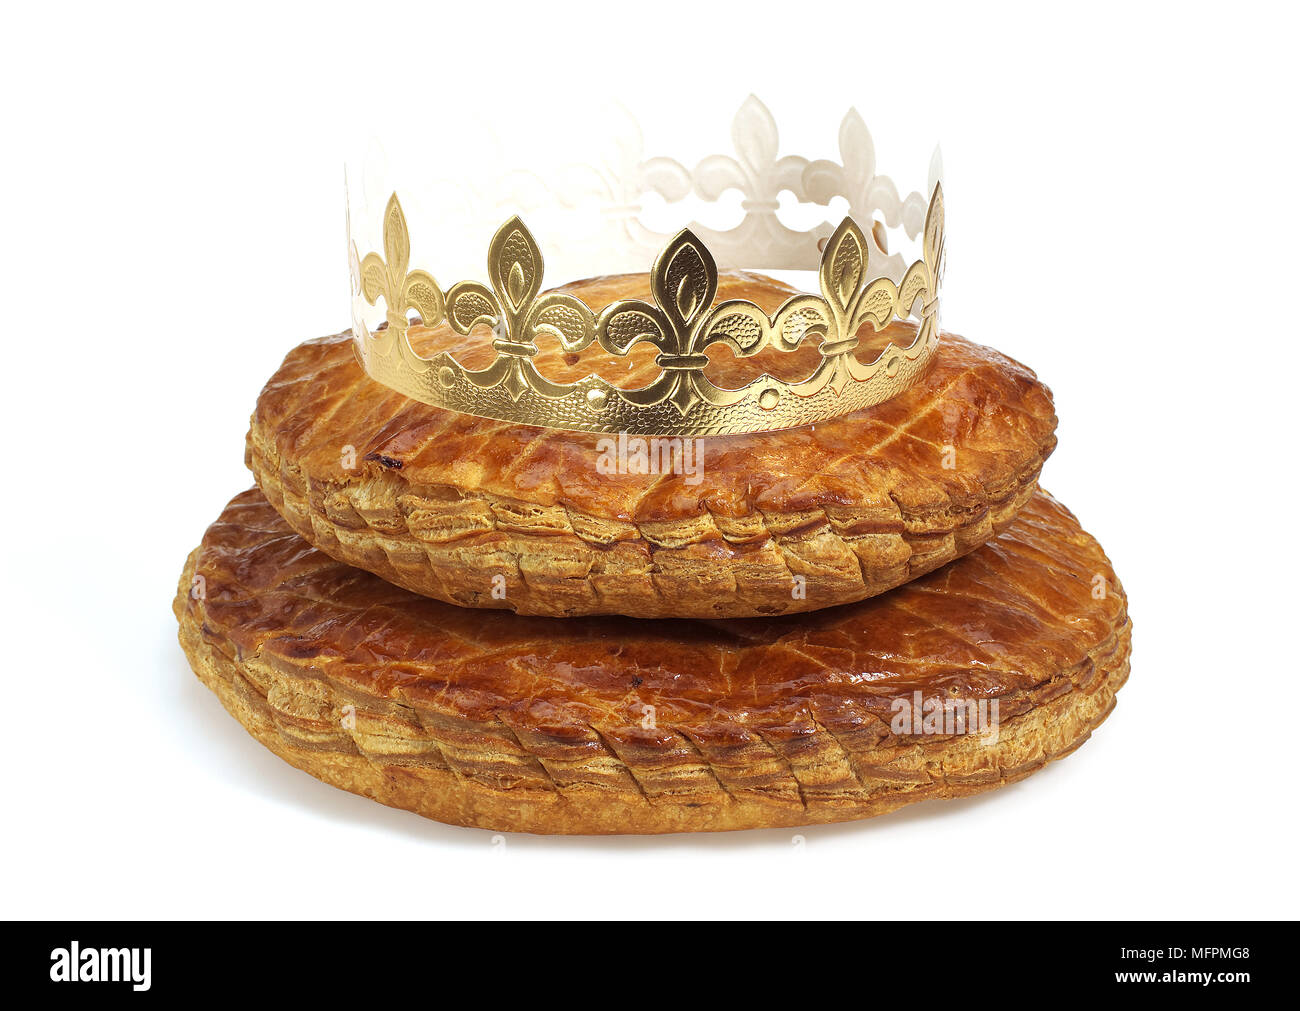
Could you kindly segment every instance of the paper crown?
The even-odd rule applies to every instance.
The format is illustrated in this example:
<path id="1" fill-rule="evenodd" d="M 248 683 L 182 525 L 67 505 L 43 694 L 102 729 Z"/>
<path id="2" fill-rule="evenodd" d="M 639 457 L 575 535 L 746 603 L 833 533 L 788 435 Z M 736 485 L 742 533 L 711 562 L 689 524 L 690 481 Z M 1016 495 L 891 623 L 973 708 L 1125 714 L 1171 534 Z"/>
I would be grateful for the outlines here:
<path id="1" fill-rule="evenodd" d="M 408 219 L 395 192 L 388 198 L 382 221 L 382 251 L 360 255 L 348 217 L 354 332 L 359 359 L 371 378 L 415 400 L 470 415 L 549 428 L 635 435 L 691 437 L 781 430 L 821 421 L 881 403 L 910 386 L 924 373 L 938 343 L 939 286 L 943 262 L 944 213 L 942 187 L 934 178 L 928 203 L 915 193 L 901 201 L 891 181 L 875 174 L 870 137 L 855 110 L 846 115 L 839 134 L 843 164 L 776 156 L 776 127 L 766 109 L 752 96 L 736 117 L 732 132 L 739 159 L 712 155 L 690 174 L 668 158 L 647 159 L 635 165 L 629 178 L 607 178 L 605 217 L 617 234 L 598 237 L 612 272 L 625 264 L 629 248 L 663 242 L 648 275 L 653 301 L 626 300 L 592 308 L 570 293 L 543 290 L 543 257 L 537 242 L 517 214 L 500 226 L 487 249 L 488 283 L 461 280 L 444 289 L 427 270 L 411 268 Z M 639 343 L 654 345 L 659 375 L 643 388 L 622 389 L 593 374 L 569 385 L 549 381 L 532 362 L 542 340 L 555 340 L 568 353 L 598 345 L 606 354 L 624 358 Z M 651 191 L 681 199 L 683 173 L 703 200 L 717 200 L 728 187 L 742 189 L 745 215 L 739 227 L 721 233 L 695 225 L 669 237 L 656 236 L 637 219 L 636 194 Z M 718 266 L 711 249 L 720 249 L 727 265 L 818 270 L 819 294 L 796 294 L 770 315 L 748 300 L 717 303 Z M 820 357 L 810 376 L 791 383 L 766 374 L 736 389 L 717 386 L 705 375 L 709 349 L 721 345 L 743 358 L 770 348 L 791 353 L 815 338 Z M 482 369 L 465 368 L 449 349 L 424 358 L 411 345 L 412 310 L 426 329 L 445 324 L 461 336 L 484 327 L 492 332 L 493 361 Z M 838 195 L 848 199 L 850 214 L 832 231 L 827 221 L 803 232 L 788 228 L 776 216 L 782 189 L 803 203 L 825 204 Z M 882 331 L 895 320 L 910 321 L 905 344 L 891 341 L 867 364 L 858 360 L 859 332 L 866 325 Z M 898 227 L 921 242 L 921 258 L 909 264 L 885 250 L 885 228 Z M 367 325 L 367 305 L 385 309 L 383 323 Z"/>

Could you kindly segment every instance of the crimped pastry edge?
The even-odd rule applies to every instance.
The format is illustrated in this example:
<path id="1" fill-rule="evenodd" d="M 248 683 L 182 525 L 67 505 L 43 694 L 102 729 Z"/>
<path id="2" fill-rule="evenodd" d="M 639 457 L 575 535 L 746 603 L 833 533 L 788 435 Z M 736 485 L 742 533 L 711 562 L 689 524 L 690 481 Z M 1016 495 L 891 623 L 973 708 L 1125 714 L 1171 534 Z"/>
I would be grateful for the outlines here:
<path id="1" fill-rule="evenodd" d="M 403 721 L 391 719 L 392 700 L 373 699 L 376 709 L 366 707 L 367 696 L 324 677 L 294 676 L 254 655 L 235 659 L 205 638 L 201 621 L 187 604 L 198 548 L 187 560 L 173 608 L 180 622 L 179 639 L 194 672 L 251 735 L 280 758 L 328 784 L 440 822 L 489 830 L 543 834 L 647 834 L 803 826 L 869 818 L 924 800 L 970 796 L 1017 781 L 1079 747 L 1114 709 L 1116 694 L 1128 678 L 1132 627 L 1126 608 L 1111 636 L 1088 652 L 1087 659 L 1033 692 L 1042 701 L 1000 723 L 997 743 L 986 746 L 976 735 L 920 738 L 902 746 L 857 749 L 821 726 L 800 747 L 812 759 L 801 765 L 788 764 L 787 783 L 770 781 L 742 793 L 727 789 L 702 752 L 698 769 L 683 769 L 679 789 L 612 789 L 596 785 L 623 771 L 632 784 L 661 771 L 652 752 L 614 751 L 580 762 L 594 767 L 586 783 L 577 769 L 564 786 L 548 773 L 549 789 L 511 786 L 498 770 L 522 755 L 498 750 L 503 737 L 518 745 L 527 760 L 545 765 L 506 724 L 490 725 L 406 706 L 420 735 L 402 736 Z M 840 771 L 821 766 L 846 765 L 856 786 L 832 791 L 817 788 L 820 782 L 845 779 Z M 430 737 L 439 753 L 456 752 L 456 763 L 428 763 Z M 352 706 L 352 727 L 342 716 Z M 469 741 L 483 745 L 477 756 Z"/>
<path id="2" fill-rule="evenodd" d="M 414 530 L 411 517 L 438 506 L 447 490 L 400 483 L 386 475 L 333 482 L 314 480 L 279 455 L 274 438 L 267 438 L 254 415 L 247 438 L 246 461 L 264 495 L 298 534 L 336 560 L 366 569 L 405 589 L 459 606 L 507 609 L 520 614 L 565 617 L 594 614 L 625 614 L 638 617 L 723 618 L 771 616 L 811 611 L 865 599 L 908 582 L 978 548 L 1006 528 L 1035 493 L 1043 464 L 1056 446 L 1055 435 L 1043 445 L 1040 455 L 977 509 L 948 508 L 918 514 L 895 501 L 901 533 L 840 534 L 868 516 L 844 506 L 833 516 L 820 509 L 796 516 L 757 516 L 759 530 L 744 555 L 728 560 L 693 556 L 692 522 L 626 525 L 636 536 L 615 546 L 641 564 L 635 570 L 597 568 L 611 564 L 610 548 L 589 543 L 575 531 L 606 522 L 559 504 L 572 534 L 527 534 L 498 521 L 501 515 L 519 515 L 537 507 L 484 492 L 450 488 L 460 499 L 484 502 L 496 540 L 489 551 L 432 543 Z M 503 600 L 492 597 L 492 578 L 504 573 L 508 590 Z M 806 579 L 806 596 L 799 598 L 790 593 L 796 574 Z M 569 555 L 559 562 L 547 556 L 562 545 Z M 347 515 L 354 529 L 335 521 L 338 515 Z"/>

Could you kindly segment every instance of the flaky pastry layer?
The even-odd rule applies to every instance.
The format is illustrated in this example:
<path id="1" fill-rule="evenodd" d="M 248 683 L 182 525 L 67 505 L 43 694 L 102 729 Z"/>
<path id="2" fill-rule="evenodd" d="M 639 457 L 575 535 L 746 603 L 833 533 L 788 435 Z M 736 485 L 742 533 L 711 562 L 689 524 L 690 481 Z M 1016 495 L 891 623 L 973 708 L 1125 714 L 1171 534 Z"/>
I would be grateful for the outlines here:
<path id="1" fill-rule="evenodd" d="M 881 597 L 813 614 L 731 621 L 643 621 L 605 617 L 558 620 L 461 609 L 415 595 L 333 560 L 295 535 L 258 491 L 234 498 L 187 562 L 176 600 L 181 642 L 197 674 L 250 733 L 282 758 L 330 784 L 445 822 L 497 830 L 548 833 L 651 833 L 801 825 L 864 818 L 919 800 L 968 795 L 1016 780 L 1077 747 L 1107 715 L 1127 675 L 1131 633 L 1124 592 L 1102 550 L 1060 503 L 1040 492 L 998 538 L 956 562 Z M 998 704 L 997 736 L 909 732 L 896 724 L 896 700 L 921 695 Z"/>
<path id="2" fill-rule="evenodd" d="M 295 347 L 263 390 L 251 421 L 246 457 L 260 488 L 299 534 L 324 551 L 423 595 L 466 606 L 544 615 L 626 614 L 645 617 L 733 617 L 794 613 L 859 600 L 899 585 L 979 546 L 1009 522 L 1033 493 L 1042 464 L 1055 446 L 1055 417 L 1050 393 L 1029 370 L 997 352 L 945 333 L 931 371 L 918 385 L 883 405 L 798 430 L 696 440 L 698 471 L 636 473 L 636 453 L 611 454 L 604 436 L 519 426 L 457 414 L 408 400 L 369 379 L 356 361 L 350 336 L 344 333 Z M 538 369 L 557 381 L 571 381 L 593 371 L 635 387 L 657 372 L 653 353 L 633 354 L 620 376 L 595 351 L 567 355 L 552 345 L 537 356 Z M 721 352 L 709 375 L 722 385 L 740 385 L 765 371 L 787 378 L 805 373 L 818 354 L 811 345 L 791 356 L 768 351 L 746 360 Z M 747 298 L 772 311 L 792 289 L 757 274 L 724 273 L 717 298 Z M 645 275 L 624 275 L 567 286 L 594 307 L 648 293 Z M 412 328 L 412 339 L 422 353 L 453 346 L 471 367 L 484 349 L 444 328 Z M 907 337 L 862 333 L 865 345 Z"/>

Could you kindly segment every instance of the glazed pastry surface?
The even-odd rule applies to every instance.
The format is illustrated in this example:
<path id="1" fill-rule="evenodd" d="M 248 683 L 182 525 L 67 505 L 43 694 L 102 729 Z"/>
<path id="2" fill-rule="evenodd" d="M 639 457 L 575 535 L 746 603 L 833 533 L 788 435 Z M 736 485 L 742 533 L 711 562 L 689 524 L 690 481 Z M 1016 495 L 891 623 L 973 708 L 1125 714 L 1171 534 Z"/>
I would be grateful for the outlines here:
<path id="1" fill-rule="evenodd" d="M 1001 529 L 1032 494 L 1044 460 L 1055 446 L 1055 419 L 1050 393 L 1029 370 L 995 351 L 945 333 L 931 369 L 918 385 L 883 405 L 812 426 L 782 432 L 695 440 L 698 453 L 675 473 L 608 473 L 599 460 L 619 460 L 601 435 L 534 428 L 462 415 L 414 402 L 367 378 L 357 361 L 349 334 L 306 342 L 292 350 L 263 390 L 252 418 L 246 457 L 262 491 L 302 536 L 331 555 L 419 593 L 462 605 L 546 615 L 621 614 L 649 617 L 730 617 L 798 612 L 858 600 L 896 586 L 975 548 Z M 573 355 L 546 341 L 535 361 L 543 375 L 563 383 L 594 371 L 618 385 L 643 386 L 657 371 L 654 349 L 639 345 L 628 360 L 609 359 L 596 347 Z M 714 382 L 736 387 L 767 371 L 788 380 L 810 374 L 819 356 L 811 345 L 789 355 L 769 349 L 748 360 L 718 350 L 707 372 Z M 482 367 L 490 358 L 490 333 L 462 338 L 445 327 L 412 327 L 412 341 L 423 355 L 450 348 L 467 367 Z M 724 273 L 717 299 L 747 298 L 772 312 L 793 290 L 760 274 Z M 622 297 L 648 297 L 647 275 L 620 275 L 567 286 L 596 310 Z M 886 339 L 911 342 L 903 323 L 879 335 L 864 327 L 859 358 L 868 362 Z"/>
<path id="2" fill-rule="evenodd" d="M 1040 491 L 995 540 L 962 559 L 883 596 L 813 614 L 727 621 L 636 620 L 614 617 L 554 619 L 459 608 L 404 591 L 312 548 L 255 489 L 235 497 L 189 559 L 175 600 L 181 641 L 197 674 L 254 736 L 290 763 L 334 785 L 446 822 L 508 831 L 594 833 L 714 830 L 838 821 L 871 816 L 920 799 L 966 795 L 1017 779 L 1079 745 L 1108 714 L 1128 671 L 1130 631 L 1125 595 L 1103 551 L 1060 503 Z M 912 695 L 998 701 L 998 735 L 897 733 L 895 700 Z"/>

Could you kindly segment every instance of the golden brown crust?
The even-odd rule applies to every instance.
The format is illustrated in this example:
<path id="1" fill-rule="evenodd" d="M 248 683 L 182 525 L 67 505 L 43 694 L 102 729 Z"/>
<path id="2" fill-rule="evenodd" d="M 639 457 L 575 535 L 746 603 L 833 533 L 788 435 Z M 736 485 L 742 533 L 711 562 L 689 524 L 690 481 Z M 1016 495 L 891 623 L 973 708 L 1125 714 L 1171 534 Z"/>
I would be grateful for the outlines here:
<path id="1" fill-rule="evenodd" d="M 1056 443 L 1051 394 L 1028 369 L 987 348 L 944 334 L 935 364 L 917 387 L 878 407 L 790 432 L 703 439 L 703 474 L 607 474 L 597 470 L 602 436 L 533 428 L 465 416 L 416 403 L 367 379 L 345 333 L 295 347 L 261 393 L 248 435 L 247 460 L 264 493 L 303 537 L 332 555 L 427 596 L 467 606 L 506 608 L 525 614 L 727 617 L 790 613 L 858 600 L 901 584 L 975 548 L 1000 530 L 1032 495 L 1043 462 Z M 613 382 L 644 383 L 653 369 L 653 353 L 635 354 L 623 380 L 594 354 L 568 355 L 548 347 L 536 359 L 543 374 L 567 382 L 595 369 Z M 710 366 L 711 379 L 735 386 L 767 370 L 788 379 L 808 370 L 812 347 L 790 356 L 767 352 L 746 361 L 722 356 Z M 730 273 L 722 277 L 718 299 L 747 297 L 771 311 L 791 289 L 759 275 Z M 644 274 L 595 279 L 568 287 L 597 308 L 616 297 L 644 296 Z M 450 339 L 450 331 L 414 328 L 413 339 L 426 352 Z M 481 365 L 478 345 L 457 353 L 467 365 Z M 494 577 L 504 578 L 504 598 L 492 596 Z"/>
<path id="2" fill-rule="evenodd" d="M 1127 674 L 1131 632 L 1125 596 L 1103 552 L 1059 503 L 1040 492 L 1000 537 L 959 561 L 887 595 L 844 607 L 796 617 L 700 622 L 590 617 L 563 621 L 466 610 L 416 596 L 330 559 L 295 536 L 257 491 L 235 498 L 188 560 L 176 601 L 181 641 L 197 674 L 256 738 L 289 762 L 332 784 L 443 821 L 498 830 L 561 833 L 661 832 L 800 825 L 868 817 L 922 799 L 967 795 L 1015 780 L 1078 746 L 1107 715 Z M 914 693 L 999 702 L 999 728 L 994 744 L 973 735 L 895 734 L 893 701 Z"/>

